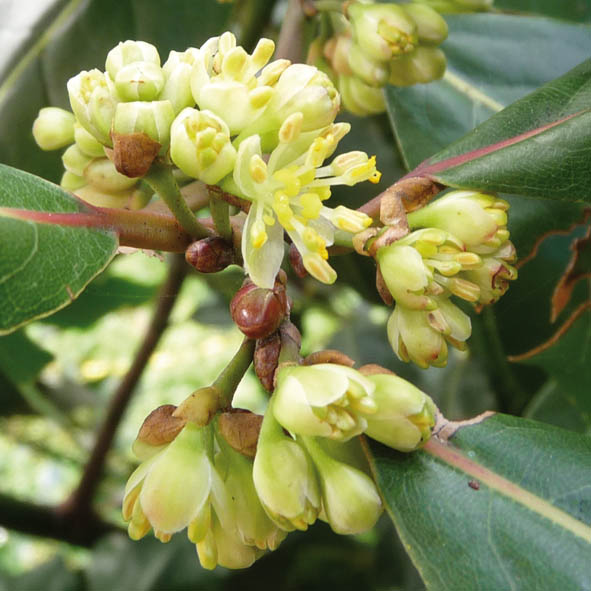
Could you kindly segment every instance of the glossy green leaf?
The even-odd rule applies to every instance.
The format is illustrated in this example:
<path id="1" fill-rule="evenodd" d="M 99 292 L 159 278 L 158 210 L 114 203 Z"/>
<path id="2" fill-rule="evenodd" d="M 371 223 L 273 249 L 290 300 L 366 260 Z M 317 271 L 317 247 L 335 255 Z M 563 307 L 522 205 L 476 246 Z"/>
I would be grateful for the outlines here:
<path id="1" fill-rule="evenodd" d="M 13 209 L 40 212 L 79 212 L 84 210 L 84 204 L 58 187 L 27 173 L 0 165 L 0 274 L 0 334 L 10 332 L 30 320 L 46 316 L 70 303 L 99 272 L 103 270 L 115 254 L 118 242 L 114 233 L 91 228 L 77 227 L 66 227 L 14 218 Z"/>
<path id="2" fill-rule="evenodd" d="M 533 418 L 542 418 L 554 424 L 563 424 L 568 420 L 569 427 L 576 427 L 579 431 L 588 432 L 591 428 L 591 369 L 591 310 L 581 307 L 581 312 L 560 338 L 551 346 L 526 359 L 521 359 L 520 363 L 542 368 L 551 376 L 551 381 L 530 404 L 527 414 Z"/>
<path id="3" fill-rule="evenodd" d="M 464 135 L 502 109 L 548 82 L 558 77 L 588 58 L 591 28 L 544 18 L 486 14 L 448 15 L 449 37 L 442 46 L 448 60 L 448 68 L 444 79 L 433 83 L 405 88 L 387 87 L 386 95 L 391 122 L 407 166 L 410 170 Z M 506 129 L 495 141 L 509 137 L 515 124 Z M 535 118 L 521 129 L 526 130 L 536 126 Z M 493 142 L 483 141 L 479 146 Z"/>
<path id="4" fill-rule="evenodd" d="M 591 123 L 591 60 L 588 60 L 568 73 L 508 107 L 478 127 L 466 137 L 440 152 L 419 166 L 415 171 L 450 186 L 506 192 L 529 196 L 571 201 L 591 200 L 589 189 L 591 142 L 591 135 L 588 130 Z"/>
<path id="5" fill-rule="evenodd" d="M 571 0 L 567 1 L 545 0 L 495 0 L 494 6 L 498 9 L 504 9 L 524 11 L 528 13 L 534 13 L 559 18 L 569 19 L 577 21 L 591 21 L 591 5 L 585 0 Z"/>
<path id="6" fill-rule="evenodd" d="M 432 438 L 422 451 L 404 455 L 378 444 L 371 443 L 372 464 L 387 507 L 406 548 L 430 590 L 484 589 L 527 589 L 546 590 L 587 588 L 590 578 L 589 554 L 591 550 L 591 439 L 540 423 L 505 415 L 494 415 L 476 424 L 461 426 L 448 440 Z"/>

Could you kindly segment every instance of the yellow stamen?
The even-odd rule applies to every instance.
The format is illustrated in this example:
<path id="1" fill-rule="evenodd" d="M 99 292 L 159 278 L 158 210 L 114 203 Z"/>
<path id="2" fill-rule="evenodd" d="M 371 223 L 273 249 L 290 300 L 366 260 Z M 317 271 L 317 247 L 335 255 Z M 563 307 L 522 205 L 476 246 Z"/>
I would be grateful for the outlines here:
<path id="1" fill-rule="evenodd" d="M 256 154 L 251 157 L 249 165 L 249 171 L 253 180 L 258 184 L 264 183 L 267 179 L 267 166 L 266 164 L 259 155 Z"/>
<path id="2" fill-rule="evenodd" d="M 300 204 L 302 208 L 302 215 L 309 219 L 316 219 L 319 215 L 322 208 L 322 203 L 318 195 L 312 192 L 301 194 L 300 199 Z"/>

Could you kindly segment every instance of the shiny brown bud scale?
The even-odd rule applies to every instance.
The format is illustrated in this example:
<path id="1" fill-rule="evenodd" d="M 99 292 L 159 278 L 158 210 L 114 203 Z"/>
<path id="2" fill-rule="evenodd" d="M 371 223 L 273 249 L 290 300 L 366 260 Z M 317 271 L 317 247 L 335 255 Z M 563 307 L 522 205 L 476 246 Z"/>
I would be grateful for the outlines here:
<path id="1" fill-rule="evenodd" d="M 220 237 L 209 237 L 204 239 L 193 242 L 188 248 L 185 254 L 186 261 L 198 271 L 204 273 L 212 273 L 221 271 L 234 262 L 234 252 L 231 244 Z"/>

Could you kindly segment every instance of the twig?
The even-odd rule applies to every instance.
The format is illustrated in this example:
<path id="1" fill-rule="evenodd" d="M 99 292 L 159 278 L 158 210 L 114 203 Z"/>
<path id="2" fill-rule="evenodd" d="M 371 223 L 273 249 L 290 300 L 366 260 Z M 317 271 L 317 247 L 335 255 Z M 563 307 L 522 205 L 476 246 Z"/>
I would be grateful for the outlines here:
<path id="1" fill-rule="evenodd" d="M 289 59 L 293 62 L 299 62 L 302 58 L 303 43 L 302 32 L 304 17 L 300 0 L 289 0 L 287 9 L 279 35 L 276 46 L 275 58 Z"/>
<path id="2" fill-rule="evenodd" d="M 113 442 L 116 431 L 137 384 L 168 323 L 170 315 L 188 268 L 182 255 L 172 255 L 168 275 L 159 292 L 158 302 L 146 334 L 131 366 L 114 394 L 103 423 L 97 436 L 95 445 L 78 486 L 67 501 L 60 508 L 61 513 L 73 520 L 82 522 L 93 514 L 92 502 L 101 479 L 107 454 Z"/>

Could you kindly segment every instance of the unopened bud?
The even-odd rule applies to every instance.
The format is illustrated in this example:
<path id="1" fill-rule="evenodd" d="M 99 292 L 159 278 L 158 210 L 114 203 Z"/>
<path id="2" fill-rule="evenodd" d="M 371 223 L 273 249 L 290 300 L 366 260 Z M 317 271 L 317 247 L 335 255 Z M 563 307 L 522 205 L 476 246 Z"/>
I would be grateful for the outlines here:
<path id="1" fill-rule="evenodd" d="M 419 46 L 411 53 L 400 57 L 392 61 L 390 65 L 389 83 L 396 86 L 408 86 L 421 83 L 427 83 L 442 78 L 445 72 L 447 64 L 445 54 L 439 48 Z"/>
<path id="2" fill-rule="evenodd" d="M 386 62 L 396 56 L 412 51 L 418 43 L 416 24 L 402 5 L 394 4 L 368 4 L 354 3 L 349 6 L 348 13 L 353 26 L 356 41 L 362 49 L 372 58 L 376 60 Z"/>
<path id="3" fill-rule="evenodd" d="M 124 42 L 121 42 L 115 47 L 109 51 L 106 59 L 105 68 L 112 80 L 114 80 L 121 69 L 130 64 L 137 62 L 147 62 L 155 65 L 160 66 L 160 58 L 156 47 L 146 42 L 128 40 Z"/>
<path id="4" fill-rule="evenodd" d="M 193 66 L 197 59 L 200 50 L 194 48 L 190 48 L 183 52 L 170 51 L 168 59 L 162 68 L 165 78 L 165 84 L 159 96 L 160 100 L 169 100 L 177 114 L 187 107 L 192 107 L 196 104 L 191 91 L 191 85 L 190 83 Z"/>
<path id="5" fill-rule="evenodd" d="M 162 146 L 161 151 L 165 152 L 168 147 L 170 139 L 170 128 L 175 116 L 171 103 L 167 100 L 146 102 L 141 101 L 118 103 L 113 123 L 113 134 L 126 134 L 143 133 Z"/>
<path id="6" fill-rule="evenodd" d="M 33 135 L 36 142 L 41 149 L 46 151 L 59 149 L 68 145 L 74 141 L 74 115 L 68 111 L 55 107 L 47 107 L 41 109 L 33 125 Z"/>
<path id="7" fill-rule="evenodd" d="M 106 193 L 115 193 L 127 190 L 134 186 L 137 181 L 119 173 L 116 169 L 114 164 L 108 158 L 104 157 L 90 162 L 84 171 L 84 176 L 89 184 Z"/>
<path id="8" fill-rule="evenodd" d="M 62 155 L 62 162 L 65 169 L 69 172 L 79 177 L 83 177 L 86 167 L 91 163 L 93 159 L 82 153 L 76 144 L 72 144 Z"/>
<path id="9" fill-rule="evenodd" d="M 426 44 L 437 45 L 441 43 L 447 38 L 448 28 L 446 21 L 432 8 L 426 5 L 417 3 L 404 4 L 404 8 L 407 13 L 415 22 L 417 26 L 417 35 L 420 42 Z"/>
<path id="10" fill-rule="evenodd" d="M 276 294 L 274 290 L 260 288 L 251 283 L 247 283 L 236 294 L 232 300 L 230 307 L 231 316 L 236 325 L 247 337 L 255 339 L 265 338 L 277 330 L 286 312 L 287 303 L 285 294 Z"/>
<path id="11" fill-rule="evenodd" d="M 350 66 L 350 70 L 367 84 L 373 87 L 383 87 L 387 82 L 389 74 L 388 66 L 387 62 L 383 62 L 372 60 L 356 43 L 352 43 L 348 56 L 348 62 Z"/>
<path id="12" fill-rule="evenodd" d="M 221 237 L 209 237 L 194 242 L 189 246 L 185 254 L 186 261 L 198 271 L 202 273 L 212 273 L 221 271 L 231 264 L 235 262 L 233 246 Z"/>
<path id="13" fill-rule="evenodd" d="M 356 76 L 346 76 L 340 75 L 338 81 L 338 85 L 343 106 L 352 113 L 359 116 L 366 116 L 381 113 L 385 111 L 386 107 L 382 91 L 382 89 L 370 86 Z"/>
<path id="14" fill-rule="evenodd" d="M 236 150 L 230 142 L 230 131 L 227 124 L 219 117 L 210 111 L 201 111 L 191 108 L 186 108 L 175 119 L 171 128 L 171 157 L 173 161 L 185 174 L 198 179 L 208 184 L 214 185 L 233 170 L 236 157 Z"/>
<path id="15" fill-rule="evenodd" d="M 116 89 L 120 98 L 125 101 L 151 101 L 156 99 L 159 95 L 164 85 L 164 75 L 159 65 L 148 62 L 135 62 L 125 66 L 119 70 L 114 80 Z"/>
<path id="16" fill-rule="evenodd" d="M 104 146 L 90 133 L 81 125 L 77 121 L 74 126 L 74 135 L 75 143 L 82 152 L 88 156 L 94 158 L 100 158 L 105 156 Z"/>

